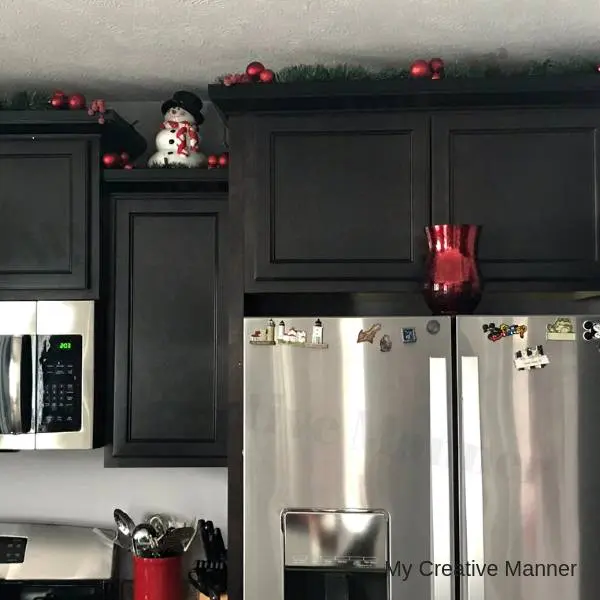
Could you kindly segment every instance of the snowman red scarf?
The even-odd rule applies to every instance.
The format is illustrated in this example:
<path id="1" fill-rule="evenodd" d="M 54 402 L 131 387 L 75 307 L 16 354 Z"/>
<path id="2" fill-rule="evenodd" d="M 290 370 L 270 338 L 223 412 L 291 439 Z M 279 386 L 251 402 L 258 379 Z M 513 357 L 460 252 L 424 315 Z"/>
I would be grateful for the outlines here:
<path id="1" fill-rule="evenodd" d="M 176 138 L 179 142 L 177 149 L 177 154 L 189 156 L 191 152 L 199 152 L 199 138 L 196 124 L 185 121 L 166 121 L 161 125 L 161 129 L 165 129 L 167 128 L 176 130 Z"/>

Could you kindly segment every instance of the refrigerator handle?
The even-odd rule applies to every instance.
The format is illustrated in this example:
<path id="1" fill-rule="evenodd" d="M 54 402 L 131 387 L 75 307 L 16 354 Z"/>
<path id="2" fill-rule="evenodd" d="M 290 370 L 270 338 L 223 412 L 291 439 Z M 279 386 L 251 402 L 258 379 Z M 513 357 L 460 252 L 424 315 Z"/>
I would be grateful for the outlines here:
<path id="1" fill-rule="evenodd" d="M 460 461 L 459 465 L 460 481 L 460 523 L 463 555 L 460 560 L 464 563 L 468 562 L 483 567 L 485 562 L 484 543 L 483 486 L 480 404 L 479 359 L 474 356 L 462 356 L 460 363 L 460 384 L 458 409 Z M 479 574 L 467 577 L 461 577 L 461 595 L 466 600 L 485 600 L 485 588 L 484 577 Z"/>
<path id="2" fill-rule="evenodd" d="M 431 562 L 435 564 L 452 564 L 452 541 L 451 528 L 452 518 L 450 506 L 451 492 L 450 476 L 451 472 L 449 437 L 450 433 L 449 382 L 448 362 L 447 358 L 429 357 L 430 432 L 430 482 Z M 453 579 L 436 570 L 431 578 L 431 600 L 450 600 L 454 599 L 453 586 Z"/>

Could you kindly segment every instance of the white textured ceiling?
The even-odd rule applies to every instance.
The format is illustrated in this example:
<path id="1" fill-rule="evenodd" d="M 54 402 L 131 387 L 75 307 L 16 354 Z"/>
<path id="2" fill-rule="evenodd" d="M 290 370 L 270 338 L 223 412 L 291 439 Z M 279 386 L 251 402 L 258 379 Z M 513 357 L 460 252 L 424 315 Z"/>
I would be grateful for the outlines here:
<path id="1" fill-rule="evenodd" d="M 490 53 L 511 58 L 532 58 L 570 54 L 600 55 L 600 0 L 121 0 L 0 0 L 0 88 L 10 91 L 16 89 L 62 89 L 87 93 L 116 100 L 163 99 L 178 88 L 200 90 L 222 73 L 241 71 L 251 59 L 259 59 L 275 69 L 291 64 L 349 62 L 375 67 L 404 66 L 413 58 L 440 56 L 447 59 Z"/>

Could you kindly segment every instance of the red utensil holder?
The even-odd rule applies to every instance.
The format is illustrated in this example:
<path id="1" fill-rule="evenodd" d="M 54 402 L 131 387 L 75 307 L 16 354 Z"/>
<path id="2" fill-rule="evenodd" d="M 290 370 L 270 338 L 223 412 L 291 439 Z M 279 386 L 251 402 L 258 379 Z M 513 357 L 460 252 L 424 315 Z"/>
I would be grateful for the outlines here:
<path id="1" fill-rule="evenodd" d="M 182 570 L 182 556 L 163 558 L 141 558 L 134 555 L 133 560 L 133 600 L 184 600 L 184 586 Z"/>

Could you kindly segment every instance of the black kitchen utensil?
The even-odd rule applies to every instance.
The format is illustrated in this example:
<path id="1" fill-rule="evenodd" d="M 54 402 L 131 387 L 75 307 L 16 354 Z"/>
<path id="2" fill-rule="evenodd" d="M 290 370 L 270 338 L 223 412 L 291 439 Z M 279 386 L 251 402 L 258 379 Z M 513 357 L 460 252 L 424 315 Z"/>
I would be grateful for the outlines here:
<path id="1" fill-rule="evenodd" d="M 220 528 L 215 528 L 214 533 L 213 542 L 214 552 L 216 556 L 216 560 L 221 561 L 227 561 L 227 552 Z"/>

